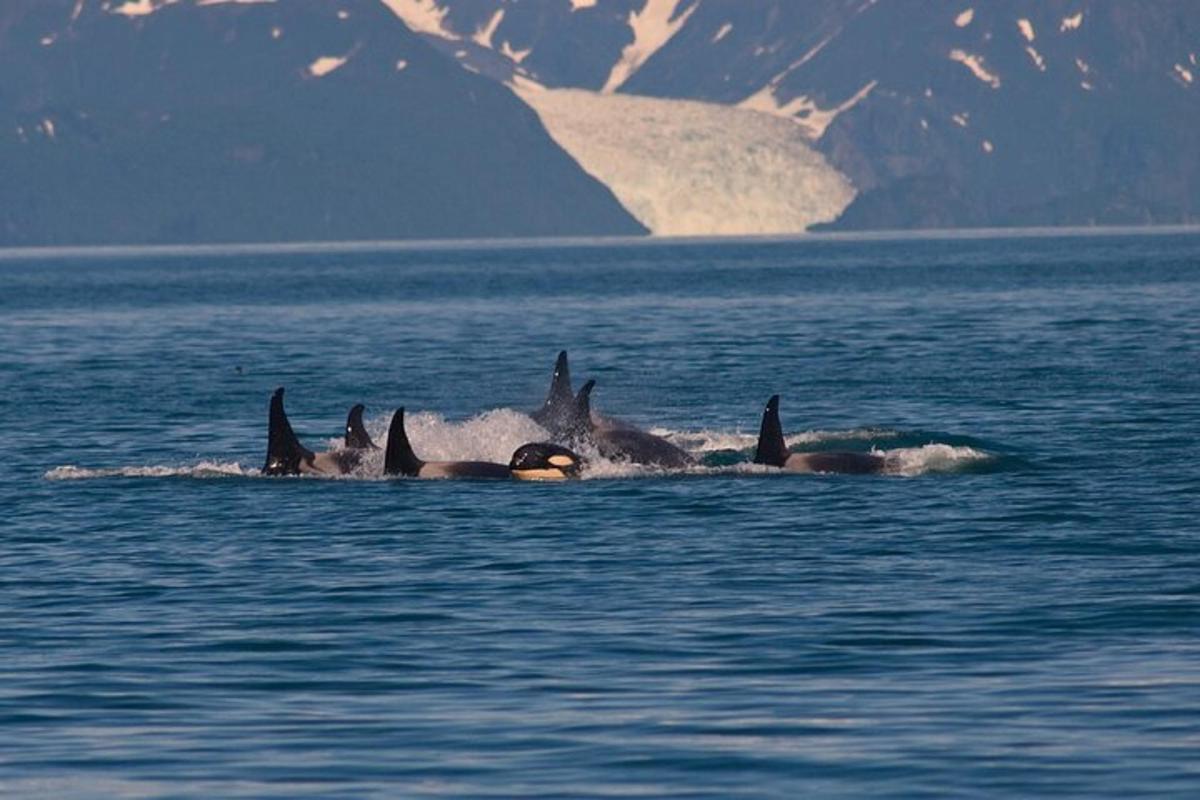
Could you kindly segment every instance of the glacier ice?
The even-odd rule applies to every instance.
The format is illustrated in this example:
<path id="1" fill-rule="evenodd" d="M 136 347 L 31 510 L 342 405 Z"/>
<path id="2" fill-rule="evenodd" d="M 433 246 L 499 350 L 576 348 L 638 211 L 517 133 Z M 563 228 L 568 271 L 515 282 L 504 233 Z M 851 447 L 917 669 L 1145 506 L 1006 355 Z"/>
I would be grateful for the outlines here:
<path id="1" fill-rule="evenodd" d="M 707 103 L 565 89 L 548 89 L 522 81 L 515 91 L 536 110 L 552 137 L 589 173 L 608 186 L 624 207 L 657 236 L 794 234 L 803 232 L 812 224 L 834 220 L 856 195 L 851 183 L 811 147 L 802 126 L 793 121 L 750 110 Z"/>

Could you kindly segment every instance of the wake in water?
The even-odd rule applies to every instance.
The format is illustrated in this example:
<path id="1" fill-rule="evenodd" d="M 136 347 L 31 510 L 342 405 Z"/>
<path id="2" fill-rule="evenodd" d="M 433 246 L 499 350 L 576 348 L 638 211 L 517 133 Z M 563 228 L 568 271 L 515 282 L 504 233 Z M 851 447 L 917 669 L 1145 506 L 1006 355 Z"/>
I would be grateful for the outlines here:
<path id="1" fill-rule="evenodd" d="M 261 470 L 249 470 L 238 464 L 206 461 L 190 467 L 155 466 L 89 469 L 68 465 L 49 470 L 44 476 L 51 480 L 124 477 L 246 477 L 255 475 L 366 478 L 407 477 L 440 478 L 608 479 L 676 475 L 811 473 L 879 474 L 906 476 L 960 471 L 993 459 L 989 453 L 972 447 L 933 442 L 881 450 L 878 441 L 904 442 L 901 432 L 867 428 L 848 431 L 809 431 L 785 437 L 779 415 L 779 395 L 768 400 L 758 436 L 718 431 L 644 430 L 592 411 L 590 397 L 595 381 L 590 379 L 577 394 L 573 389 L 565 350 L 558 356 L 547 397 L 542 407 L 528 415 L 511 409 L 495 409 L 460 423 L 449 423 L 441 416 L 427 412 L 406 416 L 403 407 L 387 417 L 365 422 L 361 404 L 351 409 L 342 438 L 329 439 L 323 452 L 310 451 L 298 440 L 284 412 L 282 387 L 273 394 L 269 407 L 267 462 Z M 834 449 L 821 446 L 833 443 L 852 443 L 853 449 Z"/>
<path id="2" fill-rule="evenodd" d="M 510 409 L 495 409 L 460 422 L 447 421 L 441 414 L 426 411 L 406 416 L 407 429 L 414 448 L 431 459 L 506 461 L 520 444 L 548 437 L 548 433 L 524 413 Z M 744 432 L 711 430 L 685 431 L 657 428 L 652 430 L 695 457 L 696 466 L 670 470 L 605 458 L 593 449 L 581 448 L 579 452 L 587 461 L 580 478 L 584 480 L 651 478 L 668 476 L 779 475 L 779 469 L 750 462 L 758 437 Z M 885 475 L 912 477 L 935 473 L 957 473 L 977 469 L 995 460 L 995 456 L 977 447 L 933 442 L 921 445 L 886 447 L 887 442 L 910 442 L 914 435 L 886 429 L 863 428 L 848 430 L 821 430 L 798 432 L 787 436 L 788 447 L 811 452 L 830 445 L 844 446 L 846 442 L 868 442 L 874 445 L 868 452 L 881 456 L 887 464 Z M 262 477 L 259 466 L 245 466 L 237 461 L 203 460 L 193 464 L 87 468 L 74 465 L 58 466 L 44 473 L 47 480 L 78 480 L 116 478 L 179 478 L 208 479 Z M 383 449 L 369 452 L 353 472 L 329 479 L 378 480 L 383 476 Z M 364 421 L 373 440 L 385 449 L 390 412 Z M 322 441 L 329 450 L 341 446 L 340 437 Z"/>

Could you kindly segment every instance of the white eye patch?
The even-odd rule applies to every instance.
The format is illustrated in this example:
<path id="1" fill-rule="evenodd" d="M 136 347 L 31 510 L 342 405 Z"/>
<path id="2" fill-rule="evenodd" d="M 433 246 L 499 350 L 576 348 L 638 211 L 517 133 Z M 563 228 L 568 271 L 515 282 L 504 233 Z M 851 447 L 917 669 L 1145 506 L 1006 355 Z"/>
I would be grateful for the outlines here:
<path id="1" fill-rule="evenodd" d="M 549 464 L 559 467 L 564 467 L 573 465 L 575 462 L 571 457 L 563 455 L 553 455 L 548 460 Z"/>

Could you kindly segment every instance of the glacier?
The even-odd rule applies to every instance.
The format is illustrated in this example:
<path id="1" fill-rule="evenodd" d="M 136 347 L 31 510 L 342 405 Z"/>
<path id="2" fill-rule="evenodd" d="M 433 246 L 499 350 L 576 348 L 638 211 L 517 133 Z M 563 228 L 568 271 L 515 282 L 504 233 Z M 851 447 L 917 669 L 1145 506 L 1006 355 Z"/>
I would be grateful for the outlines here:
<path id="1" fill-rule="evenodd" d="M 513 90 L 537 112 L 548 132 L 586 171 L 609 187 L 624 207 L 656 236 L 771 235 L 804 233 L 810 225 L 835 220 L 856 195 L 852 183 L 812 148 L 801 124 L 752 110 L 700 102 L 568 89 L 548 89 L 521 79 Z"/>

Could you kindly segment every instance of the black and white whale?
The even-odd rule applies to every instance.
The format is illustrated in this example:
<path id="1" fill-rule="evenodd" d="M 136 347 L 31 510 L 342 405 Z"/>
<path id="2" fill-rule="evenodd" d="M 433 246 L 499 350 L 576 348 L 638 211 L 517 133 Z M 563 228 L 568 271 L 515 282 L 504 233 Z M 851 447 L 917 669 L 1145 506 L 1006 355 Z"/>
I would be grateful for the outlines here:
<path id="1" fill-rule="evenodd" d="M 829 452 L 791 453 L 785 442 L 779 415 L 779 395 L 774 395 L 769 400 L 764 411 L 755 455 L 754 463 L 778 467 L 788 472 L 809 473 L 874 474 L 885 471 L 886 461 L 884 457 L 870 453 L 850 452 Z"/>
<path id="2" fill-rule="evenodd" d="M 639 429 L 609 420 L 592 414 L 590 404 L 590 396 L 596 380 L 589 380 L 576 396 L 572 415 L 565 433 L 571 442 L 591 443 L 601 455 L 608 459 L 671 469 L 684 468 L 695 464 L 694 459 L 686 452 L 663 438 Z"/>
<path id="3" fill-rule="evenodd" d="M 362 423 L 363 407 L 360 403 L 351 409 L 347 418 L 344 449 L 315 453 L 302 445 L 291 426 L 283 406 L 284 388 L 280 387 L 274 392 L 269 405 L 268 450 L 262 473 L 268 475 L 342 475 L 354 471 L 361 463 L 366 452 L 371 449 L 378 449 L 370 439 Z"/>
<path id="4" fill-rule="evenodd" d="M 415 454 L 407 435 L 404 423 L 404 407 L 393 413 L 385 453 L 385 475 L 420 478 L 463 479 L 492 479 L 561 480 L 578 477 L 584 462 L 577 454 L 562 446 L 551 443 L 531 443 L 523 445 L 515 451 L 508 465 L 481 461 L 424 461 Z"/>

